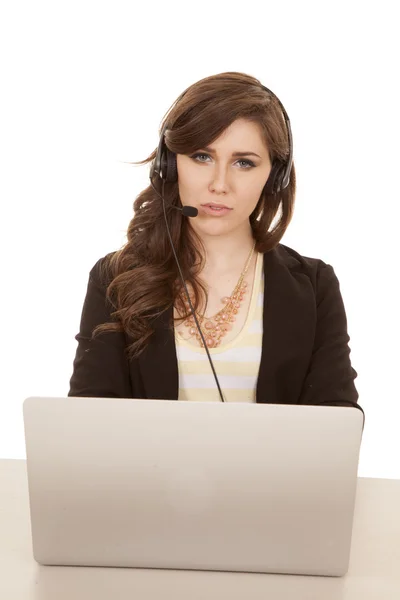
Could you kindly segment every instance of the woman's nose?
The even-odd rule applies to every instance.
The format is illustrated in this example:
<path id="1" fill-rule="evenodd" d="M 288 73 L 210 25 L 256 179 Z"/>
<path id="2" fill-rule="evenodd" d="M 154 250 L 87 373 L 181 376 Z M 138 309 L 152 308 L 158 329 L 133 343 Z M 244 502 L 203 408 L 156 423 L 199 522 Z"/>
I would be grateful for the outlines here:
<path id="1" fill-rule="evenodd" d="M 216 166 L 213 172 L 212 178 L 209 187 L 210 191 L 217 193 L 227 193 L 229 190 L 229 184 L 227 170 L 222 166 Z"/>

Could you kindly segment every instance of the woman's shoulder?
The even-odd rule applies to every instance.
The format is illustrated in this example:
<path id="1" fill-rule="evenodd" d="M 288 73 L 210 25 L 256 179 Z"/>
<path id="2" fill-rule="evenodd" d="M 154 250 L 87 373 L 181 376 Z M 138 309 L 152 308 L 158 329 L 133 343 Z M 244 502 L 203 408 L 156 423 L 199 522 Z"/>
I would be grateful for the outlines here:
<path id="1" fill-rule="evenodd" d="M 320 258 L 315 257 L 311 257 L 303 255 L 294 249 L 286 245 L 279 243 L 276 248 L 277 255 L 285 262 L 290 265 L 300 265 L 309 268 L 313 269 L 318 268 L 322 266 L 327 266 L 329 265 Z"/>
<path id="2" fill-rule="evenodd" d="M 112 251 L 103 256 L 97 260 L 90 270 L 89 276 L 94 282 L 103 287 L 107 287 L 114 277 L 115 267 L 114 261 L 118 251 Z"/>
<path id="3" fill-rule="evenodd" d="M 335 274 L 332 266 L 320 258 L 306 256 L 301 254 L 296 250 L 280 242 L 274 249 L 264 254 L 264 264 L 266 268 L 279 268 L 289 270 L 294 276 L 297 274 L 305 274 L 315 284 L 320 276 L 324 275 L 330 278 Z"/>

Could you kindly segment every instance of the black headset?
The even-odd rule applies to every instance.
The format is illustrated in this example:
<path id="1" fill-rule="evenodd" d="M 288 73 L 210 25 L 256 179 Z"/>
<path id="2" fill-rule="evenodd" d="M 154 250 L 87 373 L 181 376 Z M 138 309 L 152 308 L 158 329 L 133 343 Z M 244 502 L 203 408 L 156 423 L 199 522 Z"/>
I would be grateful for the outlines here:
<path id="1" fill-rule="evenodd" d="M 278 97 L 270 90 L 262 85 L 261 87 L 275 98 L 281 107 L 285 122 L 288 136 L 289 150 L 289 156 L 287 160 L 274 159 L 271 170 L 263 191 L 268 194 L 276 194 L 289 186 L 293 157 L 293 145 L 291 128 L 289 118 L 285 109 Z M 151 165 L 150 174 L 151 181 L 156 173 L 163 182 L 169 183 L 178 181 L 177 161 L 176 154 L 168 149 L 165 143 L 165 133 L 168 128 L 168 123 L 165 123 L 160 135 L 160 139 L 156 155 Z M 187 92 L 186 91 L 178 97 L 176 104 L 180 101 Z"/>

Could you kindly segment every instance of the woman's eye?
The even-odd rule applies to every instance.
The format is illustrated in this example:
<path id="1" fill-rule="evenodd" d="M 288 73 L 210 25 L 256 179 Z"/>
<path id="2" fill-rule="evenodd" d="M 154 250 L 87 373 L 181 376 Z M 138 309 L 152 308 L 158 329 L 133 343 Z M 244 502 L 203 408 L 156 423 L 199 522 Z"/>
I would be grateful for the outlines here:
<path id="1" fill-rule="evenodd" d="M 206 160 L 202 160 L 202 158 L 210 158 L 208 154 L 202 153 L 197 153 L 189 157 L 199 162 L 203 162 L 201 163 L 207 162 Z M 255 167 L 255 165 L 252 161 L 245 159 L 240 159 L 236 162 L 242 164 L 242 168 L 247 169 L 252 168 L 250 167 Z"/>
<path id="2" fill-rule="evenodd" d="M 247 168 L 254 167 L 255 165 L 252 161 L 243 159 L 241 159 L 237 162 L 245 163 L 246 167 Z"/>
<path id="3" fill-rule="evenodd" d="M 200 157 L 208 157 L 208 155 L 203 153 L 197 153 L 192 156 L 191 157 L 191 158 L 196 160 Z M 206 161 L 200 160 L 197 161 L 200 162 L 204 162 Z"/>

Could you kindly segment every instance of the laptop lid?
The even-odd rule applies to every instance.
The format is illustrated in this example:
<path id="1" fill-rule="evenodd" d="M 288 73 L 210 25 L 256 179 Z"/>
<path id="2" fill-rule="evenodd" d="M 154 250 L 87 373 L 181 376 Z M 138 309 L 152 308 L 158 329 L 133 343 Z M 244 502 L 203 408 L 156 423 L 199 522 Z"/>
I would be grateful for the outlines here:
<path id="1" fill-rule="evenodd" d="M 32 534 L 34 557 L 40 564 L 198 569 L 318 575 L 344 575 L 348 569 L 363 418 L 361 411 L 348 407 L 169 401 L 110 398 L 30 397 L 23 404 Z"/>

